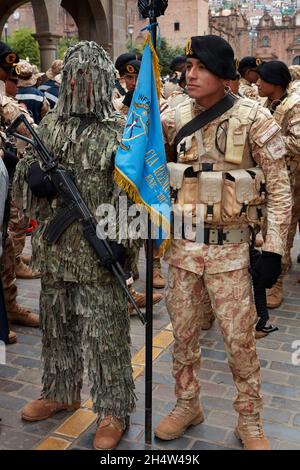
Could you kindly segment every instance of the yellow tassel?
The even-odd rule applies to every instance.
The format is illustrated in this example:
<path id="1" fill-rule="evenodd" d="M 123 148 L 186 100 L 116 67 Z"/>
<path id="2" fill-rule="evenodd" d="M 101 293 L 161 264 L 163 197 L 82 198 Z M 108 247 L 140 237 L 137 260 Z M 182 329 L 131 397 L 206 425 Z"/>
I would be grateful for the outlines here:
<path id="1" fill-rule="evenodd" d="M 136 204 L 143 204 L 145 207 L 148 213 L 152 223 L 157 226 L 161 225 L 164 232 L 170 235 L 170 226 L 169 221 L 164 218 L 160 213 L 152 209 L 141 197 L 138 190 L 134 184 L 117 168 L 115 168 L 114 173 L 114 179 L 117 185 L 126 192 L 130 199 Z M 159 249 L 159 255 L 162 256 L 164 252 L 169 246 L 171 241 L 169 237 L 162 242 L 162 243 Z"/>
<path id="2" fill-rule="evenodd" d="M 145 47 L 148 43 L 152 53 L 152 65 L 154 76 L 155 81 L 158 100 L 160 101 L 161 87 L 160 72 L 160 68 L 158 56 L 155 50 L 152 42 L 152 38 L 150 33 L 148 33 L 144 45 Z"/>

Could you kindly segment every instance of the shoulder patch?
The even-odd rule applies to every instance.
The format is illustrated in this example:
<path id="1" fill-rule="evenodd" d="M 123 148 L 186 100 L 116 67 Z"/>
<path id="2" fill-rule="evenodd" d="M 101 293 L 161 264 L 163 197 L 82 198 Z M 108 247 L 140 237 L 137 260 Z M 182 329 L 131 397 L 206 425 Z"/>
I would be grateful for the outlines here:
<path id="1" fill-rule="evenodd" d="M 259 133 L 255 141 L 261 148 L 263 146 L 278 133 L 280 132 L 281 127 L 273 120 L 269 120 L 263 124 L 259 129 Z"/>

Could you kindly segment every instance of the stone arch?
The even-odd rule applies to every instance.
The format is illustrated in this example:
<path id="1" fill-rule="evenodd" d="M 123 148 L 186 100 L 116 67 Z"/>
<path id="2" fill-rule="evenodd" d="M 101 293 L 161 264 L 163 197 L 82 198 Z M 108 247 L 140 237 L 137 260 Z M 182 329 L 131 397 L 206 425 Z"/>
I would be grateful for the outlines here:
<path id="1" fill-rule="evenodd" d="M 126 36 L 126 7 L 125 0 L 80 0 L 31 0 L 34 14 L 36 26 L 36 33 L 34 36 L 39 43 L 41 55 L 41 64 L 42 70 L 46 70 L 51 64 L 56 57 L 57 44 L 60 37 L 57 33 L 57 16 L 53 14 L 54 8 L 60 5 L 70 13 L 77 25 L 80 39 L 94 40 L 100 44 L 109 51 L 113 59 L 125 50 Z M 5 23 L 11 14 L 19 7 L 30 1 L 30 0 L 1 0 L 0 5 L 0 34 L 2 31 Z"/>

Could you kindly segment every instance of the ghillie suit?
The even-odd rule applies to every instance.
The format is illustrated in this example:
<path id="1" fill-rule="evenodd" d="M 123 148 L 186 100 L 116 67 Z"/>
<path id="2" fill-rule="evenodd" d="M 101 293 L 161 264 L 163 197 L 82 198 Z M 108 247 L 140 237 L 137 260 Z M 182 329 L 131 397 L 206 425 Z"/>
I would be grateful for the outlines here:
<path id="1" fill-rule="evenodd" d="M 28 169 L 35 160 L 35 155 L 31 154 L 24 159 L 18 167 L 15 182 L 15 191 L 19 207 L 39 222 L 39 227 L 33 238 L 33 251 L 34 265 L 40 268 L 42 275 L 42 286 L 40 302 L 44 366 L 42 398 L 69 405 L 79 400 L 82 384 L 84 352 L 87 362 L 94 411 L 102 418 L 110 414 L 117 418 L 125 427 L 128 416 L 134 409 L 135 400 L 129 342 L 129 321 L 126 298 L 110 272 L 98 264 L 96 255 L 81 235 L 81 225 L 76 221 L 65 231 L 55 245 L 49 245 L 43 238 L 43 232 L 61 208 L 60 198 L 48 199 L 34 197 L 25 183 Z M 75 182 L 88 206 L 95 216 L 98 207 L 105 202 L 117 207 L 119 192 L 113 181 L 114 154 L 122 137 L 124 118 L 113 110 L 111 98 L 114 85 L 114 67 L 104 50 L 95 43 L 84 41 L 69 49 L 65 57 L 61 89 L 57 107 L 44 118 L 39 129 L 39 135 L 56 160 L 73 172 Z M 129 268 L 131 248 L 118 235 L 119 216 L 117 217 L 116 240 L 127 248 L 127 268 Z"/>

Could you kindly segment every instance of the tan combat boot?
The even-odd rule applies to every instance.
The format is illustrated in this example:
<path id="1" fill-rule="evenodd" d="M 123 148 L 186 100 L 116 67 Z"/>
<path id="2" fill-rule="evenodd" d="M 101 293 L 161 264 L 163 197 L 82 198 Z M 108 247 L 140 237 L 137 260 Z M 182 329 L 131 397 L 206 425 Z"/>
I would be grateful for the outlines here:
<path id="1" fill-rule="evenodd" d="M 146 306 L 146 293 L 142 293 L 138 292 L 131 286 L 129 288 L 130 292 L 133 297 L 139 308 L 145 308 Z M 163 299 L 163 295 L 158 293 L 153 293 L 153 304 L 155 304 L 159 302 Z M 134 315 L 137 313 L 136 312 L 134 308 L 130 302 L 128 304 L 128 310 L 130 315 Z"/>
<path id="2" fill-rule="evenodd" d="M 16 277 L 20 279 L 36 279 L 41 277 L 41 275 L 39 271 L 34 271 L 26 264 L 22 261 L 21 257 L 17 257 L 19 258 L 16 258 L 16 262 L 15 269 Z"/>
<path id="3" fill-rule="evenodd" d="M 27 421 L 39 421 L 44 420 L 52 416 L 58 412 L 64 410 L 76 410 L 80 408 L 80 403 L 81 402 L 77 401 L 70 405 L 58 403 L 49 399 L 41 398 L 31 402 L 24 406 L 21 412 L 22 418 Z"/>
<path id="4" fill-rule="evenodd" d="M 162 274 L 161 269 L 160 259 L 154 259 L 153 264 L 153 287 L 159 289 L 163 289 L 165 286 L 165 280 Z"/>
<path id="5" fill-rule="evenodd" d="M 159 438 L 163 440 L 170 440 L 175 439 L 183 435 L 188 427 L 192 425 L 194 426 L 200 424 L 204 421 L 204 417 L 202 407 L 199 402 L 198 398 L 190 400 L 178 399 L 176 404 L 173 410 L 165 417 L 160 421 L 155 430 L 155 435 Z"/>
<path id="6" fill-rule="evenodd" d="M 8 336 L 8 344 L 13 344 L 17 342 L 17 335 L 14 331 L 10 330 Z"/>
<path id="7" fill-rule="evenodd" d="M 101 420 L 94 439 L 93 444 L 94 449 L 99 450 L 111 450 L 116 448 L 122 437 L 124 433 L 125 429 L 122 422 L 118 419 L 111 415 L 110 415 Z"/>
<path id="8" fill-rule="evenodd" d="M 282 304 L 283 300 L 283 281 L 281 277 L 280 277 L 272 288 L 267 291 L 267 307 L 270 308 L 277 308 Z"/>
<path id="9" fill-rule="evenodd" d="M 24 264 L 29 265 L 31 261 L 32 257 L 31 255 L 21 255 L 21 260 Z"/>
<path id="10" fill-rule="evenodd" d="M 262 426 L 262 422 L 259 414 L 251 415 L 243 415 L 239 414 L 238 424 L 235 430 L 236 437 L 242 441 L 245 450 L 271 450 L 271 448 L 268 439 L 265 437 Z"/>
<path id="11" fill-rule="evenodd" d="M 14 302 L 13 305 L 8 305 L 7 308 L 7 316 L 10 323 L 26 326 L 31 327 L 38 327 L 39 325 L 39 316 L 36 314 Z"/>

